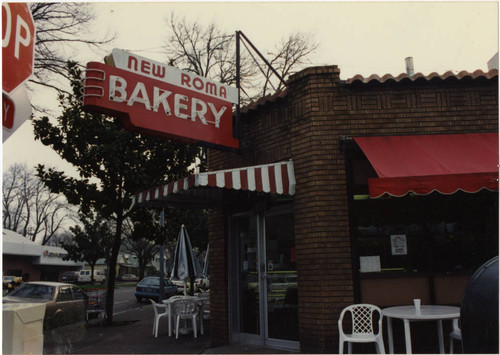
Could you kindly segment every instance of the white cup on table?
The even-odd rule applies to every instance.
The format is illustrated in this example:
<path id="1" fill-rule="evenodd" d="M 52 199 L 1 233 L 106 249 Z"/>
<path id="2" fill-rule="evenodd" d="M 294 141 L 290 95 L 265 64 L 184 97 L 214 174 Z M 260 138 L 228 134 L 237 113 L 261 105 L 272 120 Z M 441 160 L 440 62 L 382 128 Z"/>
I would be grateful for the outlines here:
<path id="1" fill-rule="evenodd" d="M 416 311 L 419 312 L 420 312 L 421 300 L 419 299 L 415 299 L 413 300 L 415 307 Z"/>

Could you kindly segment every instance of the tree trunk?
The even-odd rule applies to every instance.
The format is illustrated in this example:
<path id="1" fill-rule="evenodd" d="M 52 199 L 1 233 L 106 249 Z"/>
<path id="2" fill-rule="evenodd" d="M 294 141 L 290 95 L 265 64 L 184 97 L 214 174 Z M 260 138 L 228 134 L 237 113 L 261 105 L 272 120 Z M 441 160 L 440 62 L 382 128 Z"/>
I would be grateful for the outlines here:
<path id="1" fill-rule="evenodd" d="M 145 273 L 146 265 L 143 261 L 139 262 L 139 275 L 138 275 L 140 280 L 142 280 L 144 277 Z"/>
<path id="2" fill-rule="evenodd" d="M 91 283 L 93 286 L 95 282 L 94 275 L 94 268 L 95 264 L 91 264 L 90 267 L 91 265 Z"/>
<path id="3" fill-rule="evenodd" d="M 122 226 L 123 220 L 123 216 L 120 214 L 117 218 L 116 225 L 116 229 L 109 265 L 109 274 L 108 287 L 106 295 L 106 312 L 107 318 L 106 325 L 112 325 L 113 321 L 114 291 L 115 287 L 116 271 L 117 259 L 121 243 Z"/>

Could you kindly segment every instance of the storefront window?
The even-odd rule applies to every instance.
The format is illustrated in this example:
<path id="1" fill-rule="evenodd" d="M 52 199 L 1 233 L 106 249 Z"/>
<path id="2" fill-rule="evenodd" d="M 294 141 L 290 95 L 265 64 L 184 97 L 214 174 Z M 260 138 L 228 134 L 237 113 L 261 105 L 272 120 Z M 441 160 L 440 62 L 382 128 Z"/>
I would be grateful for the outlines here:
<path id="1" fill-rule="evenodd" d="M 346 160 L 347 184 L 349 200 L 350 231 L 355 283 L 354 295 L 357 302 L 371 303 L 382 307 L 386 306 L 411 304 L 414 298 L 420 298 L 422 303 L 437 304 L 460 305 L 465 288 L 473 272 L 485 262 L 498 255 L 498 224 L 499 218 L 498 191 L 483 190 L 475 193 L 467 193 L 459 191 L 449 195 L 433 192 L 427 195 L 416 195 L 411 192 L 402 197 L 394 197 L 387 195 L 377 198 L 370 198 L 368 180 L 379 177 L 364 154 L 353 141 L 346 140 L 343 146 Z"/>
<path id="2" fill-rule="evenodd" d="M 411 272 L 471 272 L 492 257 L 498 255 L 498 192 L 481 191 L 473 194 L 458 192 L 449 196 L 436 193 L 425 196 L 409 196 L 394 198 L 357 200 L 353 202 L 354 241 L 357 254 L 360 258 L 360 272 L 378 271 L 390 273 Z"/>

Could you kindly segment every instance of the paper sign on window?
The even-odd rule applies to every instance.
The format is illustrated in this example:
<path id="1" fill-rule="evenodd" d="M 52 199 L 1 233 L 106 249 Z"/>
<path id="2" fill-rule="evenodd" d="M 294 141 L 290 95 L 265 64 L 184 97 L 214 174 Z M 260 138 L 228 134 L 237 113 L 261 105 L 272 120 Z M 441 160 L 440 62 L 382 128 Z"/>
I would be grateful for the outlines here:
<path id="1" fill-rule="evenodd" d="M 361 256 L 360 259 L 360 271 L 363 272 L 380 272 L 381 270 L 380 260 L 380 256 Z"/>
<path id="2" fill-rule="evenodd" d="M 390 236 L 391 240 L 391 247 L 392 255 L 407 255 L 407 248 L 406 235 L 392 235 Z"/>

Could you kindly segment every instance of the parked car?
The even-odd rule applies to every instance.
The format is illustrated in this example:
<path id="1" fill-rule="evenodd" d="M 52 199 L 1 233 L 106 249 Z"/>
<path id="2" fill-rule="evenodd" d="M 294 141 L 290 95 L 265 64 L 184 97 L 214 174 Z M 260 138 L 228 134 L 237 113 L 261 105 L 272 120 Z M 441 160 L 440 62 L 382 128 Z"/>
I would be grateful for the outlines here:
<path id="1" fill-rule="evenodd" d="M 78 283 L 91 283 L 92 281 L 91 274 L 91 270 L 80 270 L 78 278 Z M 103 272 L 94 270 L 94 282 L 104 284 L 106 280 L 105 281 L 105 276 Z"/>
<path id="2" fill-rule="evenodd" d="M 12 282 L 16 276 L 3 276 L 3 289 L 7 289 L 8 285 L 8 284 Z"/>
<path id="3" fill-rule="evenodd" d="M 67 271 L 63 273 L 62 278 L 62 282 L 71 283 L 76 283 L 78 282 L 79 272 L 77 271 Z"/>
<path id="4" fill-rule="evenodd" d="M 183 294 L 184 292 L 184 285 L 185 285 L 183 280 L 175 279 L 171 279 L 172 283 L 176 286 L 179 294 Z M 188 290 L 189 290 L 190 285 L 190 281 L 186 280 L 187 291 Z"/>
<path id="5" fill-rule="evenodd" d="M 56 328 L 62 326 L 79 322 L 85 322 L 86 318 L 87 296 L 78 286 L 66 283 L 37 281 L 39 282 L 26 282 L 21 285 L 3 298 L 3 303 L 46 303 L 46 308 L 44 320 L 44 330 Z"/>
<path id="6" fill-rule="evenodd" d="M 158 300 L 159 297 L 160 279 L 158 276 L 148 276 L 139 282 L 136 287 L 135 296 L 138 302 L 141 302 L 143 298 L 150 299 Z M 165 299 L 177 294 L 177 286 L 174 285 L 170 279 L 164 278 L 164 299 Z"/>
<path id="7" fill-rule="evenodd" d="M 6 282 L 4 285 L 3 292 L 4 290 L 6 294 L 8 294 L 18 287 L 20 285 L 23 283 L 23 278 L 14 276 L 12 279 L 9 276 L 6 280 Z M 29 282 L 29 278 L 25 280 Z"/>
<path id="8" fill-rule="evenodd" d="M 118 275 L 117 280 L 122 281 L 136 281 L 140 279 L 135 275 L 131 274 L 121 274 L 123 275 Z"/>
<path id="9" fill-rule="evenodd" d="M 196 288 L 199 292 L 201 290 L 206 291 L 210 289 L 210 278 L 206 276 L 203 275 L 203 276 L 196 278 L 195 283 Z"/>
<path id="10" fill-rule="evenodd" d="M 204 276 L 195 277 L 194 292 L 200 292 L 200 290 L 207 291 L 210 287 L 210 280 L 208 277 Z M 182 280 L 172 279 L 173 284 L 177 286 L 178 290 L 179 293 L 183 294 L 184 292 L 184 281 Z M 186 280 L 187 290 L 189 291 L 190 289 L 190 279 Z"/>

